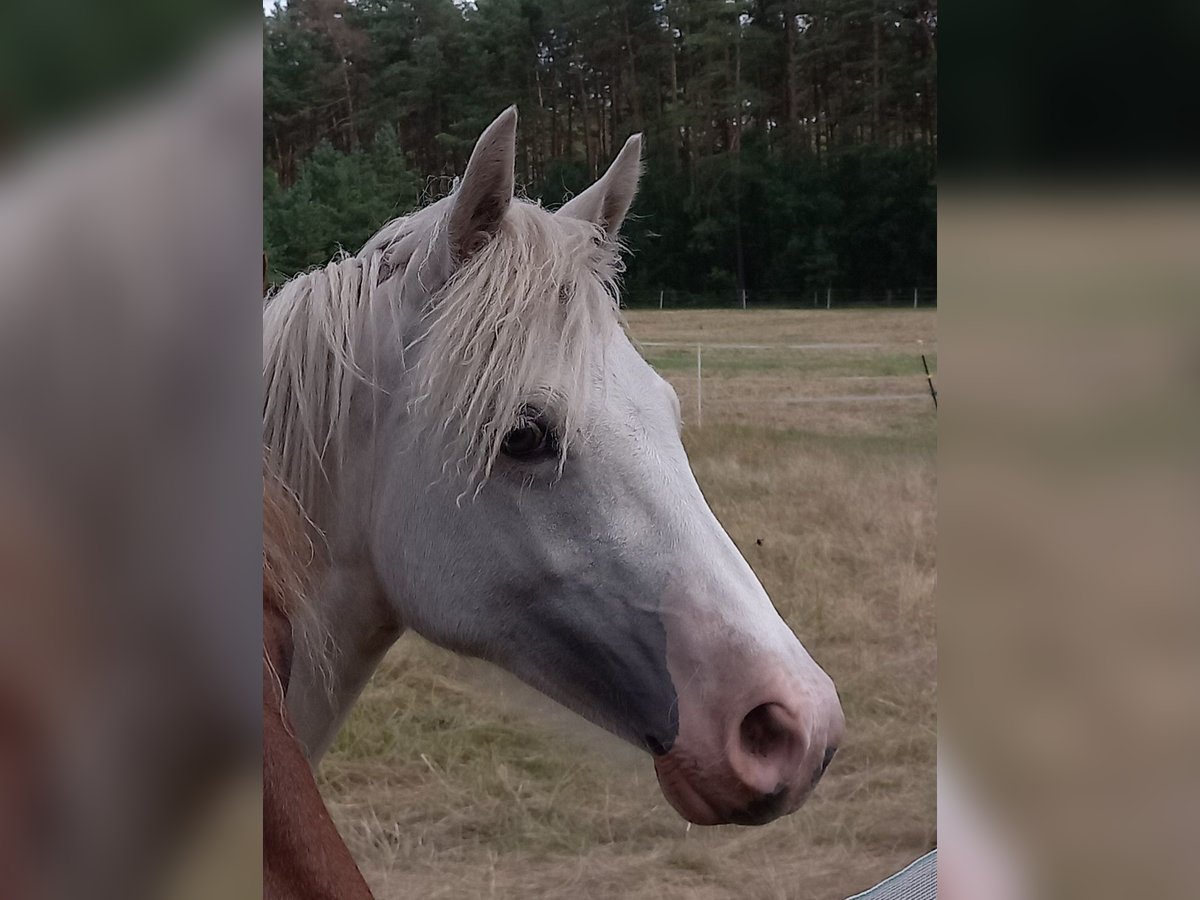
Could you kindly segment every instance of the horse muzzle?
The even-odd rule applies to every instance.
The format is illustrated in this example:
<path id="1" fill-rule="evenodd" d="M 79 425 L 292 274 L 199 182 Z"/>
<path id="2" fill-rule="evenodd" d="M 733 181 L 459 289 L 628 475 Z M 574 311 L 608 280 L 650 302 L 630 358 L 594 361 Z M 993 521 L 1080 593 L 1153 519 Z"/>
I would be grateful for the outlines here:
<path id="1" fill-rule="evenodd" d="M 664 796 L 685 819 L 699 825 L 735 824 L 760 825 L 795 811 L 806 800 L 829 765 L 844 735 L 844 717 L 831 681 L 821 672 L 823 679 L 796 684 L 785 677 L 774 677 L 752 694 L 753 702 L 714 702 L 708 691 L 686 691 L 679 699 L 679 735 L 668 752 L 655 756 L 655 769 Z"/>

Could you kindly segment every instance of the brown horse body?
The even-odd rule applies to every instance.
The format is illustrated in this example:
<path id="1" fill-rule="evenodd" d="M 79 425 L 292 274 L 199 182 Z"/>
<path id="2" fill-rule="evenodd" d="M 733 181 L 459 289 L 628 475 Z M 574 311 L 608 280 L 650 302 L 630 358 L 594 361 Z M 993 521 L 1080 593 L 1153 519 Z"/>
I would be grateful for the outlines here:
<path id="1" fill-rule="evenodd" d="M 289 722 L 284 700 L 296 644 L 292 620 L 302 614 L 306 555 L 309 548 L 303 516 L 293 498 L 268 475 L 264 480 L 263 663 L 263 897 L 272 900 L 371 900 L 372 894 L 322 801 L 308 760 Z"/>

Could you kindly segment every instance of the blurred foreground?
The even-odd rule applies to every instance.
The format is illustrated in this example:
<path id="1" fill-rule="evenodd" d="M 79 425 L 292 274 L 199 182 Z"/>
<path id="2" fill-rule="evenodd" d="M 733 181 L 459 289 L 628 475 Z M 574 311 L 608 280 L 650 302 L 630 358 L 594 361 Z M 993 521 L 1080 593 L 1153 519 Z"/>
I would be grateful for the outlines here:
<path id="1" fill-rule="evenodd" d="M 138 99 L 89 108 L 86 128 L 53 121 L 57 133 L 20 147 L 10 143 L 0 176 L 0 793 L 0 892 L 5 898 L 132 898 L 185 889 L 178 872 L 205 873 L 191 896 L 258 896 L 259 623 L 255 596 L 260 582 L 259 319 L 261 228 L 257 152 L 260 130 L 260 39 L 252 30 L 211 45 L 184 66 L 154 66 L 155 84 L 138 84 Z M 205 818 L 243 835 L 236 843 L 201 836 Z M 8 124 L 36 125 L 28 106 L 13 103 Z M 203 864 L 187 863 L 180 848 L 190 843 L 209 854 Z M 32 97 L 6 81 L 4 99 Z M 90 42 L 99 58 L 112 46 Z"/>
<path id="2" fill-rule="evenodd" d="M 942 886 L 947 900 L 1025 895 L 1092 898 L 1195 897 L 1200 868 L 1195 846 L 1200 829 L 1200 621 L 1197 439 L 1200 428 L 1200 184 L 1156 182 L 1119 190 L 1099 186 L 1052 190 L 957 184 L 940 195 L 941 384 L 939 556 L 940 735 L 948 771 L 939 833 Z"/>

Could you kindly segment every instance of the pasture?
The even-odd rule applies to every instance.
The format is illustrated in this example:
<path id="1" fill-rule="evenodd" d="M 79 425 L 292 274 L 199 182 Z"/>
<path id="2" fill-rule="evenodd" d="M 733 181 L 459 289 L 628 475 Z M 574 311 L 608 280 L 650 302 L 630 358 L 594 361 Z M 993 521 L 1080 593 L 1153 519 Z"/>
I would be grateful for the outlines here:
<path id="1" fill-rule="evenodd" d="M 797 814 L 763 827 L 689 828 L 661 797 L 649 758 L 557 708 L 495 669 L 458 658 L 407 634 L 384 661 L 320 769 L 320 785 L 336 821 L 378 898 L 542 897 L 653 898 L 787 898 L 837 900 L 866 888 L 935 845 L 936 663 L 934 614 L 936 421 L 919 357 L 923 344 L 933 370 L 935 313 L 929 310 L 663 311 L 629 311 L 629 328 L 651 362 L 677 387 L 685 422 L 685 443 L 706 498 L 806 647 L 837 683 L 847 719 L 847 740 L 814 796 Z M 755 345 L 759 349 L 703 347 L 702 423 L 697 423 L 696 349 L 696 345 Z"/>

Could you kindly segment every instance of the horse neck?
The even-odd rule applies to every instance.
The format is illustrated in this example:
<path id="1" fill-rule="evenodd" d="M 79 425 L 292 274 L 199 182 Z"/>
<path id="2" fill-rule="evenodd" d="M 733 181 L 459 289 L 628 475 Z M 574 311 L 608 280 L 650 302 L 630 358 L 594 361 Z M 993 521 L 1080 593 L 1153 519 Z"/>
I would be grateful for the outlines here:
<path id="1" fill-rule="evenodd" d="M 372 570 L 361 552 L 335 557 L 314 590 L 313 601 L 325 627 L 330 652 L 327 658 L 328 671 L 324 673 L 297 655 L 288 696 L 289 708 L 299 736 L 313 759 L 319 758 L 328 747 L 355 701 L 387 651 L 403 631 L 377 584 Z"/>
<path id="2" fill-rule="evenodd" d="M 311 502 L 310 514 L 320 534 L 324 567 L 312 590 L 312 601 L 331 649 L 326 661 L 328 672 L 322 672 L 297 656 L 287 700 L 296 729 L 311 758 L 317 759 L 325 752 L 374 670 L 403 630 L 378 581 L 369 551 L 377 423 L 387 406 L 406 403 L 405 361 L 397 349 L 410 341 L 421 321 L 420 301 L 408 297 L 391 310 L 379 303 L 357 358 L 367 378 L 353 385 L 346 444 L 330 464 Z"/>

